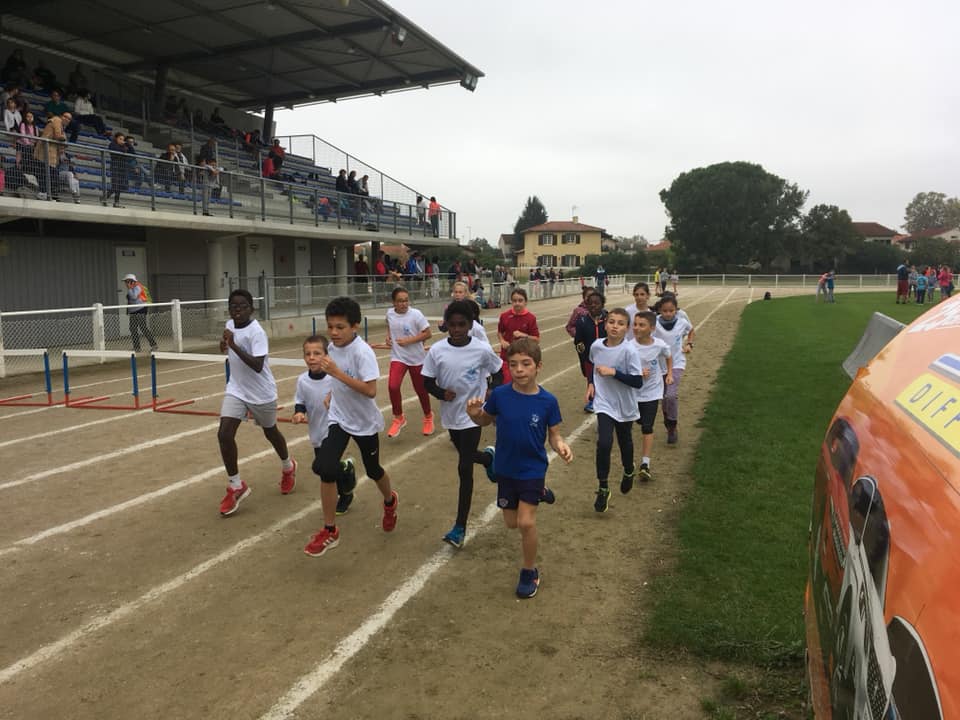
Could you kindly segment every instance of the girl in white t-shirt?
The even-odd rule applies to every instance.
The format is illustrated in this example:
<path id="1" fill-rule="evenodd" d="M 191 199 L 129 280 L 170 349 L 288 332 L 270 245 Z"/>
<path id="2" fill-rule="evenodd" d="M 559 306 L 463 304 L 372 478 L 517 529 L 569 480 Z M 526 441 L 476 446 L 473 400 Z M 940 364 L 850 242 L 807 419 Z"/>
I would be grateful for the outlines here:
<path id="1" fill-rule="evenodd" d="M 634 318 L 638 312 L 645 312 L 650 310 L 649 303 L 650 292 L 648 284 L 644 282 L 639 282 L 634 285 L 632 292 L 635 302 L 629 305 L 625 308 L 629 316 L 630 321 L 629 326 L 632 330 Z"/>
<path id="2" fill-rule="evenodd" d="M 392 292 L 393 307 L 386 312 L 387 337 L 384 343 L 370 346 L 390 350 L 391 356 L 388 384 L 388 388 L 393 414 L 393 420 L 387 436 L 394 439 L 407 423 L 403 410 L 403 404 L 400 389 L 404 377 L 408 371 L 423 412 L 422 433 L 426 436 L 432 435 L 435 426 L 429 396 L 423 384 L 421 369 L 426 352 L 424 344 L 431 336 L 430 325 L 421 311 L 410 306 L 409 292 L 404 287 L 396 287 Z"/>
<path id="3" fill-rule="evenodd" d="M 663 399 L 663 411 L 664 421 L 667 431 L 667 444 L 675 444 L 678 440 L 678 390 L 685 369 L 688 353 L 692 350 L 695 331 L 691 322 L 680 314 L 675 296 L 665 295 L 659 304 L 660 311 L 654 336 L 664 341 L 671 351 L 673 374 L 673 382 L 666 387 Z"/>
<path id="4" fill-rule="evenodd" d="M 252 296 L 246 289 L 233 290 L 228 299 L 229 316 L 220 345 L 220 350 L 227 353 L 230 372 L 221 409 L 218 440 L 228 480 L 227 492 L 220 505 L 220 512 L 223 517 L 233 515 L 252 490 L 239 476 L 236 433 L 242 421 L 250 414 L 273 446 L 281 460 L 282 468 L 280 487 L 282 495 L 290 493 L 295 486 L 296 462 L 290 458 L 285 439 L 277 427 L 277 387 L 268 362 L 268 338 L 261 326 L 252 316 L 254 310 Z"/>
<path id="5" fill-rule="evenodd" d="M 458 452 L 459 493 L 457 515 L 453 528 L 443 537 L 444 541 L 458 548 L 462 547 L 465 538 L 466 524 L 472 501 L 474 464 L 484 465 L 489 480 L 494 481 L 492 465 L 493 451 L 489 448 L 478 452 L 482 429 L 471 420 L 466 411 L 466 403 L 470 398 L 484 397 L 487 390 L 487 378 L 493 376 L 495 386 L 503 382 L 502 361 L 488 343 L 479 342 L 469 334 L 473 319 L 473 311 L 468 301 L 454 301 L 445 309 L 444 319 L 450 337 L 430 346 L 422 369 L 425 385 L 430 393 L 441 400 L 440 418 Z"/>

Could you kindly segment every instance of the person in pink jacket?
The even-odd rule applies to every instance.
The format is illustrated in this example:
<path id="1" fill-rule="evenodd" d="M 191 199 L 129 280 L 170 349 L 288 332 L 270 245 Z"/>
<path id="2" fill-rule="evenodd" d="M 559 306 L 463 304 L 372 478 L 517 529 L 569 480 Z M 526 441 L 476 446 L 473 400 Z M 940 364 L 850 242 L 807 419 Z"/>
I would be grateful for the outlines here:
<path id="1" fill-rule="evenodd" d="M 952 273 L 949 267 L 943 264 L 940 269 L 938 276 L 938 281 L 940 288 L 941 299 L 947 298 L 951 296 L 953 287 L 952 278 Z"/>

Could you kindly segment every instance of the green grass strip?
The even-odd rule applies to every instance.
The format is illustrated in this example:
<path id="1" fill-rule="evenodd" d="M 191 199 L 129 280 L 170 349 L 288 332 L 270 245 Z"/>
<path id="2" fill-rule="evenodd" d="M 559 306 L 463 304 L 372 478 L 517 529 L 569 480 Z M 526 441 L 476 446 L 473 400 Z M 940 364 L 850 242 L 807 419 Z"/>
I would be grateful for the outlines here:
<path id="1" fill-rule="evenodd" d="M 681 648 L 703 657 L 751 662 L 762 666 L 800 661 L 803 647 L 802 599 L 807 570 L 806 548 L 813 478 L 819 447 L 834 410 L 851 383 L 840 367 L 843 359 L 853 350 L 874 310 L 908 323 L 931 306 L 895 305 L 893 292 L 840 295 L 834 305 L 816 304 L 812 296 L 754 302 L 745 309 L 734 344 L 720 370 L 701 424 L 703 429 L 693 468 L 694 489 L 685 502 L 678 523 L 679 556 L 676 570 L 656 578 L 653 585 L 654 610 L 646 631 L 647 641 L 662 648 Z"/>

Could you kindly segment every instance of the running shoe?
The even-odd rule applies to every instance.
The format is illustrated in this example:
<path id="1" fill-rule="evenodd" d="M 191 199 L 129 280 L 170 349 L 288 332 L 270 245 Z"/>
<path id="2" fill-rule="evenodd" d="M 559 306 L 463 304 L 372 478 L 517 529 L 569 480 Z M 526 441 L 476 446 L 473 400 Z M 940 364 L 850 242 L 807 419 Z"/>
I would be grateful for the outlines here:
<path id="1" fill-rule="evenodd" d="M 484 467 L 488 480 L 493 483 L 497 482 L 496 476 L 494 471 L 495 451 L 495 446 L 486 446 L 482 452 L 490 457 L 490 463 Z"/>
<path id="2" fill-rule="evenodd" d="M 343 475 L 337 482 L 338 495 L 352 495 L 355 489 L 357 484 L 354 460 L 352 458 L 348 458 L 341 462 L 341 468 Z"/>
<path id="3" fill-rule="evenodd" d="M 294 490 L 296 483 L 296 478 L 297 464 L 296 460 L 292 460 L 292 467 L 288 470 L 282 470 L 282 476 L 280 482 L 280 489 L 282 494 L 286 495 L 290 493 Z"/>
<path id="4" fill-rule="evenodd" d="M 346 514 L 354 498 L 353 492 L 348 494 L 339 494 L 336 509 L 336 515 L 338 516 Z"/>
<path id="5" fill-rule="evenodd" d="M 385 502 L 383 508 L 384 512 L 382 522 L 382 527 L 385 532 L 391 532 L 396 528 L 397 521 L 398 495 L 396 491 L 392 491 L 393 504 L 388 506 Z"/>
<path id="6" fill-rule="evenodd" d="M 629 473 L 624 469 L 620 486 L 620 490 L 622 494 L 628 494 L 633 487 L 634 483 L 634 470 L 632 466 Z"/>
<path id="7" fill-rule="evenodd" d="M 593 403 L 592 401 L 585 404 L 584 408 L 584 412 L 589 413 L 593 413 L 594 411 Z"/>
<path id="8" fill-rule="evenodd" d="M 329 550 L 335 548 L 339 542 L 339 528 L 335 528 L 332 532 L 325 527 L 315 534 L 304 550 L 305 553 L 313 557 L 319 557 Z"/>
<path id="9" fill-rule="evenodd" d="M 241 501 L 248 497 L 251 491 L 245 482 L 241 481 L 241 488 L 235 488 L 228 486 L 225 496 L 220 505 L 220 514 L 224 517 L 230 516 L 238 510 Z"/>
<path id="10" fill-rule="evenodd" d="M 449 544 L 458 549 L 462 547 L 465 541 L 465 527 L 460 525 L 455 524 L 452 528 L 442 539 Z"/>
<path id="11" fill-rule="evenodd" d="M 667 444 L 677 444 L 678 440 L 678 433 L 676 428 L 667 428 Z"/>
<path id="12" fill-rule="evenodd" d="M 387 433 L 388 438 L 394 438 L 398 436 L 402 428 L 406 426 L 407 422 L 405 416 L 401 415 L 400 417 L 395 416 L 391 425 Z"/>
<path id="13" fill-rule="evenodd" d="M 648 482 L 652 480 L 652 476 L 650 472 L 649 467 L 647 463 L 643 463 L 640 467 L 639 474 L 639 479 L 644 482 Z"/>
<path id="14" fill-rule="evenodd" d="M 604 488 L 602 487 L 597 489 L 594 507 L 596 512 L 604 513 L 608 510 L 609 504 L 609 498 L 610 492 L 609 488 Z"/>
<path id="15" fill-rule="evenodd" d="M 434 430 L 434 416 L 432 412 L 424 417 L 423 421 L 422 434 L 425 436 L 429 436 L 433 434 Z"/>
<path id="16" fill-rule="evenodd" d="M 517 597 L 525 599 L 533 598 L 537 593 L 540 580 L 538 569 L 535 568 L 531 570 L 525 569 L 521 569 L 520 576 L 516 591 Z"/>
<path id="17" fill-rule="evenodd" d="M 540 499 L 540 503 L 553 504 L 556 502 L 556 497 L 554 492 L 550 488 L 545 486 L 541 495 Z"/>

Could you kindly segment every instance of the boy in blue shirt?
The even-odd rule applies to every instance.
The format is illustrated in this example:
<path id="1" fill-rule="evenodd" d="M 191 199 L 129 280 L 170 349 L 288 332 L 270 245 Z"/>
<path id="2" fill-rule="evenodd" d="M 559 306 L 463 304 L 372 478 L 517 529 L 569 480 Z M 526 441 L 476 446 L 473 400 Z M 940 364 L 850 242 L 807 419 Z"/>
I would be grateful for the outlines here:
<path id="1" fill-rule="evenodd" d="M 467 413 L 478 426 L 497 424 L 496 446 L 493 467 L 498 484 L 498 505 L 502 510 L 507 528 L 520 530 L 523 562 L 516 594 L 522 598 L 531 598 L 536 595 L 540 580 L 536 559 L 538 547 L 536 512 L 538 504 L 545 495 L 545 477 L 548 464 L 544 443 L 547 439 L 554 451 L 568 464 L 574 456 L 557 429 L 562 420 L 557 398 L 537 384 L 537 376 L 542 366 L 541 346 L 533 339 L 524 337 L 511 342 L 506 355 L 513 382 L 493 389 L 485 404 L 483 398 L 472 398 L 467 403 Z"/>

